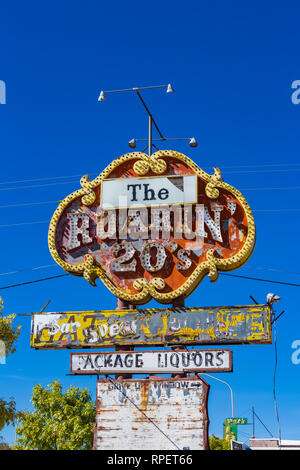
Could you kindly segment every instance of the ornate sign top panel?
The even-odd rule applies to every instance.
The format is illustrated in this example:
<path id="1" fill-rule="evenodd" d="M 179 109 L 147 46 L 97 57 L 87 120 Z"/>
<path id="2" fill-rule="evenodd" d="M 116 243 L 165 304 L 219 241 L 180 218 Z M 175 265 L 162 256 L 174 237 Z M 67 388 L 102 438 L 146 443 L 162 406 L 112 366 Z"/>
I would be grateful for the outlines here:
<path id="1" fill-rule="evenodd" d="M 218 270 L 224 271 L 236 269 L 246 262 L 251 255 L 255 244 L 255 225 L 250 207 L 240 192 L 222 180 L 220 171 L 216 168 L 213 175 L 209 175 L 183 154 L 173 151 L 158 151 L 150 157 L 143 153 L 135 152 L 126 154 L 115 160 L 93 181 L 86 176 L 81 179 L 81 188 L 64 199 L 54 213 L 49 230 L 49 248 L 54 259 L 63 269 L 72 274 L 82 276 L 93 285 L 98 277 L 118 297 L 135 305 L 146 303 L 153 298 L 162 303 L 171 303 L 176 297 L 189 295 L 207 274 L 213 282 L 218 279 Z"/>

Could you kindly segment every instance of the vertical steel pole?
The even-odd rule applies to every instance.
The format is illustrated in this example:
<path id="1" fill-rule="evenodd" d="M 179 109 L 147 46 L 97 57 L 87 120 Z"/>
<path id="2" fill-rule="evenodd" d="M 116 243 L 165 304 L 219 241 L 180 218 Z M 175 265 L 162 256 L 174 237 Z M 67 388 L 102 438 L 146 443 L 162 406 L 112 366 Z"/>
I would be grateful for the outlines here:
<path id="1" fill-rule="evenodd" d="M 149 157 L 151 157 L 152 153 L 152 117 L 150 113 L 149 115 L 149 126 L 148 143 Z"/>

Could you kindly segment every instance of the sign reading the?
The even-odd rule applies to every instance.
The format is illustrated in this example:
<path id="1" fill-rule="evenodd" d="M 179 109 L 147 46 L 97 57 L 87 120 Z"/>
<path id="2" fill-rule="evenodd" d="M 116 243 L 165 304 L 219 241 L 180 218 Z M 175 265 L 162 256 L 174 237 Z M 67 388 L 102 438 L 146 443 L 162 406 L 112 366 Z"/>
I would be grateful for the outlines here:
<path id="1" fill-rule="evenodd" d="M 122 373 L 162 374 L 169 373 L 198 372 L 232 372 L 232 353 L 229 349 L 215 350 L 211 349 L 207 350 L 202 350 L 174 351 L 163 351 L 105 352 L 95 352 L 71 353 L 71 357 L 70 372 L 76 374 L 95 374 L 100 375 Z"/>
<path id="2" fill-rule="evenodd" d="M 197 203 L 197 179 L 196 175 L 186 175 L 184 176 L 154 177 L 150 178 L 124 178 L 108 180 L 103 180 L 102 188 L 101 207 L 105 209 L 120 208 L 120 207 L 127 208 L 135 204 L 139 206 L 150 206 L 165 204 L 172 204 Z"/>
<path id="3" fill-rule="evenodd" d="M 253 250 L 255 241 L 255 227 L 252 213 L 246 201 L 239 191 L 222 181 L 220 170 L 215 169 L 214 175 L 209 175 L 198 167 L 191 159 L 180 153 L 172 151 L 158 151 L 150 157 L 143 153 L 135 152 L 124 155 L 113 161 L 93 182 L 86 176 L 81 179 L 81 188 L 64 199 L 54 213 L 49 230 L 49 249 L 55 261 L 69 273 L 82 276 L 93 285 L 99 277 L 114 295 L 134 305 L 143 304 L 154 298 L 161 303 L 170 303 L 180 296 L 187 296 L 195 289 L 206 274 L 215 282 L 218 277 L 218 270 L 228 271 L 237 268 L 246 262 Z"/>
<path id="4" fill-rule="evenodd" d="M 152 377 L 148 379 L 138 380 L 124 380 L 120 382 L 114 382 L 101 378 L 97 383 L 97 409 L 94 440 L 94 449 L 99 450 L 178 450 L 182 449 L 199 450 L 208 450 L 208 424 L 207 405 L 209 385 L 202 379 L 192 377 L 180 380 L 167 378 Z"/>
<path id="5" fill-rule="evenodd" d="M 38 313 L 32 314 L 31 335 L 31 347 L 41 349 L 79 348 L 84 347 L 96 348 L 103 347 L 113 347 L 117 345 L 146 346 L 161 346 L 181 344 L 191 345 L 230 344 L 247 344 L 272 343 L 271 330 L 270 309 L 268 305 L 256 305 L 254 306 L 218 307 L 196 308 L 166 308 L 131 310 L 90 311 L 80 312 Z"/>

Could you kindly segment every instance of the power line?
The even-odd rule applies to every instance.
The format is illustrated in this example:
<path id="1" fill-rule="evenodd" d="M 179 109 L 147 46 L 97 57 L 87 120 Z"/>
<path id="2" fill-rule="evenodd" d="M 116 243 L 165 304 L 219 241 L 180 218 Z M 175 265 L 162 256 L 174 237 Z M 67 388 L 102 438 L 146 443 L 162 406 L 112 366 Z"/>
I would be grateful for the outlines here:
<path id="1" fill-rule="evenodd" d="M 20 226 L 29 225 L 39 224 L 48 223 L 49 225 L 49 220 L 44 220 L 42 221 L 38 221 L 26 222 L 18 223 L 8 224 L 4 224 L 0 225 L 0 228 L 4 228 Z"/>
<path id="2" fill-rule="evenodd" d="M 53 200 L 51 201 L 30 202 L 24 203 L 16 203 L 4 205 L 1 205 L 0 208 L 22 207 L 29 206 L 41 205 L 58 203 L 62 201 L 58 200 Z M 292 186 L 290 187 L 270 187 L 248 188 L 240 188 L 241 191 L 264 191 L 271 190 L 269 191 L 276 190 L 276 191 L 283 190 L 300 190 L 300 186 Z M 283 211 L 299 211 L 300 209 L 293 209 L 290 208 L 286 209 L 257 209 L 252 211 L 271 211 L 269 212 L 276 211 L 274 212 Z M 34 186 L 29 186 L 32 187 L 36 187 Z M 38 187 L 40 186 L 35 186 Z M 10 188 L 5 188 L 8 189 Z"/>
<path id="3" fill-rule="evenodd" d="M 300 186 L 288 186 L 286 187 L 268 187 L 250 188 L 240 188 L 241 191 L 250 191 L 271 190 L 277 190 L 275 191 L 284 190 L 299 190 L 300 188 Z"/>
<path id="4" fill-rule="evenodd" d="M 0 208 L 4 208 L 19 207 L 29 206 L 40 205 L 56 203 L 60 202 L 57 200 L 53 201 L 46 201 L 36 202 L 22 203 L 18 203 L 5 205 L 1 205 Z"/>
<path id="5" fill-rule="evenodd" d="M 238 165 L 225 166 L 223 165 L 213 165 L 218 167 L 221 169 L 250 168 L 256 168 L 283 167 L 287 167 L 300 166 L 300 163 L 269 163 L 265 164 L 260 164 Z M 64 179 L 82 177 L 83 173 L 78 174 L 60 176 L 45 177 L 26 179 L 0 182 L 0 185 L 13 184 L 32 182 L 48 181 L 60 179 Z M 214 168 L 212 166 L 210 167 L 202 167 L 208 169 Z M 96 174 L 96 172 L 93 172 L 89 174 Z M 287 171 L 293 171 L 292 169 Z"/>
<path id="6" fill-rule="evenodd" d="M 298 272 L 284 270 L 276 268 L 259 267 L 251 266 L 244 266 L 242 267 L 248 269 L 263 270 L 275 272 L 280 272 L 295 275 L 300 275 L 300 273 Z"/>
<path id="7" fill-rule="evenodd" d="M 76 178 L 80 178 L 84 175 L 82 173 L 77 175 L 61 176 L 45 178 L 28 179 L 11 181 L 5 182 L 0 182 L 0 185 L 3 186 L 7 184 L 16 184 L 30 182 L 48 181 L 60 179 Z M 300 168 L 291 168 L 287 169 L 283 168 L 284 169 L 260 169 L 250 170 L 228 171 L 223 172 L 229 174 L 254 173 L 287 172 L 296 172 L 300 171 Z M 0 188 L 0 191 L 16 190 L 21 189 L 31 189 L 56 185 L 74 183 L 79 181 L 77 180 L 73 181 L 67 181 L 50 183 L 42 184 L 29 185 L 5 188 Z M 246 168 L 265 167 L 267 168 L 275 166 L 296 166 L 300 164 L 281 164 L 259 165 L 230 166 L 222 166 L 218 167 L 222 170 L 223 169 Z M 212 167 L 203 167 L 210 171 Z M 96 175 L 99 173 L 88 173 L 91 175 Z M 275 190 L 278 188 L 271 188 Z"/>
<path id="8" fill-rule="evenodd" d="M 43 184 L 33 185 L 14 187 L 4 188 L 0 188 L 0 191 L 19 190 L 22 189 L 31 189 L 45 187 L 60 185 L 67 184 L 71 184 L 78 183 L 78 180 L 73 180 L 75 181 L 71 181 L 59 182 Z"/>
<path id="9" fill-rule="evenodd" d="M 219 274 L 223 275 L 224 276 L 229 276 L 233 277 L 246 279 L 251 280 L 266 282 L 270 283 L 274 283 L 282 285 L 292 286 L 296 287 L 300 287 L 300 284 L 288 283 L 284 282 L 265 279 L 250 277 L 232 274 L 224 273 L 220 272 Z M 12 285 L 1 287 L 0 286 L 0 290 L 16 287 L 21 286 L 28 284 L 32 284 L 38 282 L 44 281 L 61 277 L 70 275 L 68 274 L 61 274 L 63 275 L 59 275 L 40 279 Z"/>
<path id="10" fill-rule="evenodd" d="M 26 268 L 20 269 L 16 269 L 13 271 L 6 272 L 2 273 L 0 273 L 0 276 L 10 275 L 28 271 L 32 271 L 41 269 L 46 268 L 50 268 L 57 267 L 57 266 L 56 262 L 52 264 L 35 266 L 35 267 Z M 244 266 L 242 267 L 247 269 L 254 270 L 262 270 L 276 272 L 280 272 L 295 275 L 300 275 L 300 272 L 289 271 L 281 269 L 275 268 L 262 267 L 250 266 Z"/>
<path id="11" fill-rule="evenodd" d="M 274 404 L 276 416 L 278 427 L 279 446 L 280 448 L 281 442 L 281 427 L 280 420 L 277 403 L 276 392 L 276 377 L 278 361 L 277 339 L 277 337 L 276 320 L 275 322 L 274 320 L 274 341 L 275 359 L 275 363 L 273 381 L 273 394 Z"/>
<path id="12" fill-rule="evenodd" d="M 68 274 L 60 274 L 62 275 L 58 275 L 50 277 L 40 279 L 16 284 L 2 287 L 0 287 L 0 290 L 2 290 L 17 287 L 26 285 L 35 283 L 49 280 L 66 276 L 70 275 Z"/>
<path id="13" fill-rule="evenodd" d="M 30 268 L 26 268 L 12 271 L 3 273 L 0 273 L 0 276 L 10 275 L 14 274 L 21 273 L 28 271 L 32 271 L 46 268 L 53 267 L 57 267 L 57 265 L 58 264 L 54 263 L 50 265 L 43 265 L 35 267 Z"/>
<path id="14" fill-rule="evenodd" d="M 8 224 L 4 224 L 0 225 L 0 228 L 5 228 L 17 226 L 30 225 L 36 224 L 49 223 L 49 220 L 44 220 L 42 221 L 22 222 L 18 223 Z M 256 212 L 299 212 L 300 210 L 300 208 L 295 208 L 297 209 L 254 209 L 251 211 Z"/>
<path id="15" fill-rule="evenodd" d="M 300 169 L 299 168 L 296 168 L 292 169 L 278 169 L 254 170 L 248 170 L 234 171 L 228 172 L 226 171 L 222 173 L 233 174 L 258 173 L 268 173 L 273 172 L 271 173 L 278 172 L 296 172 L 300 171 Z"/>
<path id="16" fill-rule="evenodd" d="M 253 413 L 263 426 L 270 435 L 273 439 L 274 438 L 273 434 L 271 432 L 266 426 L 263 422 L 259 417 L 255 411 L 254 412 L 254 408 L 250 411 Z"/>
<path id="17" fill-rule="evenodd" d="M 278 284 L 291 286 L 300 287 L 300 284 L 288 283 L 287 282 L 277 281 L 265 279 L 251 277 L 239 275 L 232 274 L 220 272 L 218 273 L 224 276 L 227 276 L 240 278 L 252 280 L 264 282 L 274 283 Z"/>
<path id="18" fill-rule="evenodd" d="M 31 179 L 18 180 L 5 182 L 0 182 L 0 185 L 10 184 L 14 184 L 31 182 L 35 182 L 51 180 L 63 179 L 79 177 L 82 177 L 82 174 L 77 174 L 79 175 L 60 176 L 51 177 L 47 177 Z"/>

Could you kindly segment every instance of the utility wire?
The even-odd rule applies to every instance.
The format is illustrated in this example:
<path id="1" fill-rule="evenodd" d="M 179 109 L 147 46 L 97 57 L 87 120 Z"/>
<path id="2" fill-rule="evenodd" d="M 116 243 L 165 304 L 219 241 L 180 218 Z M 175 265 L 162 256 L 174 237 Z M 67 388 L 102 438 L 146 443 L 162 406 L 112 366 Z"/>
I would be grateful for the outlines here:
<path id="1" fill-rule="evenodd" d="M 57 263 L 53 263 L 53 264 L 46 265 L 42 265 L 34 267 L 21 269 L 16 270 L 2 273 L 0 273 L 0 276 L 10 275 L 28 271 L 33 271 L 46 268 L 50 268 L 57 267 Z M 300 272 L 289 271 L 281 269 L 275 268 L 260 267 L 252 266 L 243 266 L 243 268 L 246 268 L 252 270 L 269 271 L 276 272 L 280 272 L 288 274 L 296 275 L 300 275 Z"/>
<path id="2" fill-rule="evenodd" d="M 41 269 L 53 267 L 57 267 L 57 265 L 58 264 L 54 263 L 50 265 L 44 265 L 31 268 L 26 268 L 18 270 L 2 273 L 0 273 L 0 276 L 10 275 L 14 274 L 21 273 L 28 271 L 33 271 Z"/>
<path id="3" fill-rule="evenodd" d="M 31 182 L 37 182 L 50 180 L 65 179 L 78 177 L 82 177 L 82 173 L 77 175 L 61 176 L 37 178 L 33 179 L 29 179 L 19 180 L 4 182 L 0 182 L 0 185 L 11 184 L 15 184 Z"/>
<path id="4" fill-rule="evenodd" d="M 225 276 L 228 276 L 240 278 L 251 280 L 259 281 L 278 284 L 291 286 L 296 287 L 300 287 L 300 284 L 296 284 L 277 281 L 265 279 L 256 278 L 237 275 L 224 273 L 218 273 Z M 31 284 L 44 281 L 61 277 L 70 275 L 68 274 L 61 274 L 63 275 L 59 275 L 40 279 L 12 285 L 1 287 L 0 286 L 0 290 L 21 286 L 28 284 Z"/>
<path id="5" fill-rule="evenodd" d="M 0 206 L 0 208 L 4 208 L 19 207 L 31 206 L 38 205 L 42 205 L 56 203 L 56 204 L 61 201 L 56 200 L 54 201 L 44 201 L 36 202 L 22 203 L 18 203 L 3 205 Z"/>
<path id="6" fill-rule="evenodd" d="M 278 426 L 279 444 L 279 449 L 281 445 L 281 427 L 278 409 L 277 405 L 276 390 L 276 376 L 278 360 L 277 341 L 277 336 L 276 321 L 274 321 L 274 339 L 275 359 L 274 377 L 273 380 L 273 393 L 275 410 L 277 421 Z"/>
<path id="7" fill-rule="evenodd" d="M 293 164 L 263 165 L 257 165 L 258 166 L 269 168 L 267 169 L 239 170 L 237 171 L 227 171 L 227 169 L 244 168 L 255 168 L 256 165 L 234 166 L 219 166 L 220 170 L 225 169 L 224 173 L 229 174 L 251 173 L 280 172 L 292 172 L 292 173 L 300 171 L 300 168 L 292 168 L 270 169 L 270 167 L 275 166 L 296 166 L 300 164 Z M 0 182 L 0 185 L 3 186 L 9 184 L 17 184 L 31 182 L 49 181 L 54 180 L 61 179 L 76 178 L 80 178 L 84 175 L 82 173 L 77 175 L 63 176 L 44 178 L 28 179 L 4 182 Z M 62 184 L 66 184 L 78 182 L 78 180 L 73 181 L 65 181 L 52 183 L 40 184 L 29 185 L 5 188 L 0 188 L 0 191 L 35 188 L 58 185 Z M 203 167 L 203 169 L 210 170 L 213 168 L 211 167 Z M 99 173 L 88 173 L 92 176 Z"/>
<path id="8" fill-rule="evenodd" d="M 22 207 L 29 206 L 41 205 L 58 203 L 62 201 L 58 200 L 54 200 L 52 201 L 28 202 L 26 203 L 11 203 L 13 204 L 0 205 L 0 209 L 1 208 Z M 274 190 L 278 191 L 285 190 L 300 190 L 300 186 L 291 186 L 289 187 L 270 187 L 248 188 L 240 188 L 241 191 L 257 191 Z M 258 209 L 255 211 L 289 211 L 300 210 L 298 209 L 293 209 L 287 208 L 289 209 Z M 39 187 L 41 186 L 36 186 Z"/>
<path id="9" fill-rule="evenodd" d="M 239 275 L 232 274 L 219 272 L 220 275 L 234 277 L 246 279 L 259 281 L 264 282 L 274 283 L 284 285 L 292 286 L 296 287 L 300 287 L 300 284 L 289 283 L 278 281 L 271 280 L 258 278 L 251 277 Z"/>
<path id="10" fill-rule="evenodd" d="M 116 386 L 114 380 L 109 376 L 107 376 L 109 381 L 113 384 L 114 387 L 124 395 L 124 397 L 128 399 L 128 401 L 132 403 L 144 417 L 149 420 L 149 422 L 155 426 L 161 434 L 163 434 L 178 450 L 182 450 L 162 429 L 149 417 L 132 401 L 122 389 Z"/>
<path id="11" fill-rule="evenodd" d="M 274 438 L 273 434 L 271 432 L 266 426 L 263 422 L 259 417 L 257 414 L 254 410 L 250 411 L 253 412 L 253 413 L 263 426 L 270 435 L 273 439 Z"/>
<path id="12" fill-rule="evenodd" d="M 68 274 L 60 274 L 62 275 L 58 275 L 50 277 L 40 279 L 32 281 L 25 282 L 16 284 L 3 287 L 0 287 L 0 290 L 22 286 L 39 282 L 46 281 L 52 279 L 58 278 L 70 275 Z"/>
<path id="13" fill-rule="evenodd" d="M 49 220 L 42 220 L 44 221 L 39 221 L 25 222 L 9 224 L 4 224 L 0 225 L 0 228 L 5 228 L 17 226 L 30 225 L 36 224 L 49 223 Z M 254 209 L 251 211 L 256 212 L 299 212 L 300 210 L 300 208 L 295 208 L 297 209 Z"/>

